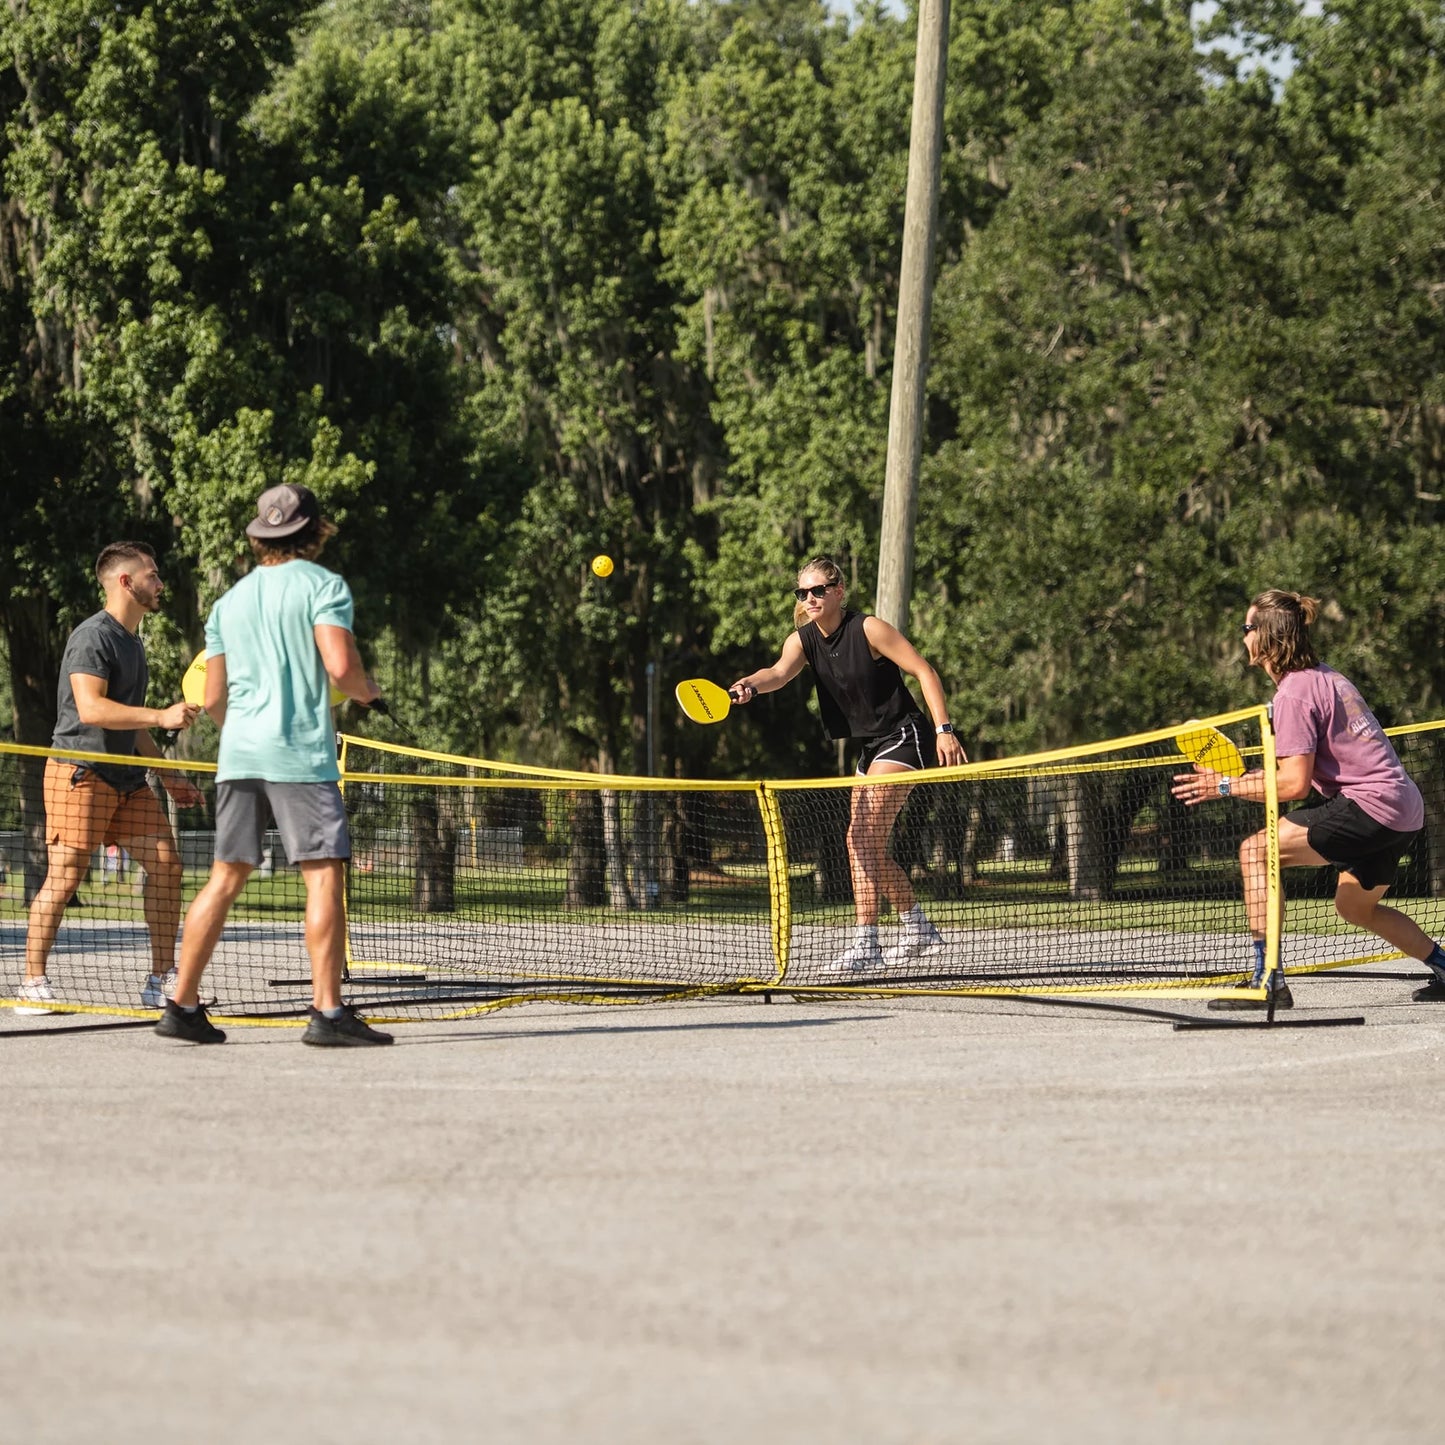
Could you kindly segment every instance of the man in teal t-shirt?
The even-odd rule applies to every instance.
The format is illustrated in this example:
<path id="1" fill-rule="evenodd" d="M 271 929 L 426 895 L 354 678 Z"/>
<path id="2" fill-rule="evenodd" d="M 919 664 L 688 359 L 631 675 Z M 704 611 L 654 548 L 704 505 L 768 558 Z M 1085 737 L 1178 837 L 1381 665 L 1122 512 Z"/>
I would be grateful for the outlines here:
<path id="1" fill-rule="evenodd" d="M 199 984 L 234 902 L 261 858 L 266 825 L 273 816 L 288 859 L 300 869 L 307 891 L 305 933 L 312 974 L 313 1001 L 303 1043 L 330 1046 L 388 1044 L 392 1037 L 370 1028 L 340 997 L 344 950 L 344 880 L 351 842 L 341 793 L 329 699 L 331 683 L 363 705 L 375 702 L 381 695 L 363 668 L 352 631 L 353 602 L 347 583 L 315 562 L 336 527 L 322 516 L 314 495 L 306 487 L 283 485 L 265 491 L 247 531 L 257 566 L 217 602 L 207 622 L 206 708 L 221 729 L 217 776 L 215 861 L 208 881 L 186 914 L 176 988 L 156 1029 L 161 1036 L 211 1044 L 225 1041 L 199 1004 Z"/>
<path id="2" fill-rule="evenodd" d="M 352 632 L 353 607 L 350 589 L 340 576 L 299 556 L 283 565 L 259 566 L 216 602 L 205 629 L 208 670 L 224 656 L 227 681 L 226 720 L 219 747 L 217 780 L 258 779 L 280 782 L 333 782 L 339 779 L 334 729 L 329 702 L 330 680 L 313 635 L 316 626 L 329 626 Z"/>

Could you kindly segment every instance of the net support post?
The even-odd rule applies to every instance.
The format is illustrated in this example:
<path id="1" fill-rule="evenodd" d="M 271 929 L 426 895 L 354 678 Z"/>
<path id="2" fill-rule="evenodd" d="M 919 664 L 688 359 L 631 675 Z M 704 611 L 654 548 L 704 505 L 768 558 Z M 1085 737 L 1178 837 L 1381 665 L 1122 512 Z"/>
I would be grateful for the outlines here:
<path id="1" fill-rule="evenodd" d="M 1271 711 L 1268 707 L 1260 707 L 1258 717 L 1260 730 L 1267 844 L 1265 961 L 1264 986 L 1266 997 L 1265 1017 L 1261 1019 L 1191 1019 L 1174 1022 L 1173 1029 L 1178 1032 L 1198 1032 L 1228 1029 L 1270 1030 L 1350 1026 L 1364 1026 L 1364 1016 L 1345 1016 L 1314 1018 L 1282 1018 L 1277 1015 L 1274 981 L 1281 968 L 1283 895 L 1279 848 L 1279 799 L 1277 785 L 1277 758 Z"/>
<path id="2" fill-rule="evenodd" d="M 342 983 L 351 982 L 352 942 L 350 919 L 351 890 L 353 885 L 352 860 L 349 855 L 343 869 L 342 908 L 342 942 L 343 948 L 342 971 Z M 345 805 L 345 794 L 348 771 L 347 751 L 348 741 L 345 734 L 339 731 L 335 734 L 338 752 L 339 789 Z"/>
<path id="3" fill-rule="evenodd" d="M 775 982 L 781 982 L 788 970 L 791 939 L 791 898 L 786 836 L 778 795 L 760 780 L 757 789 L 757 797 L 766 845 L 771 940 L 776 966 Z"/>
<path id="4" fill-rule="evenodd" d="M 1273 1023 L 1275 1014 L 1274 983 L 1281 965 L 1282 886 L 1279 849 L 1279 801 L 1277 783 L 1277 755 L 1271 715 L 1268 708 L 1261 708 L 1259 714 L 1265 799 L 1265 820 L 1267 844 L 1265 970 L 1263 979 L 1267 1000 L 1267 1021 Z"/>

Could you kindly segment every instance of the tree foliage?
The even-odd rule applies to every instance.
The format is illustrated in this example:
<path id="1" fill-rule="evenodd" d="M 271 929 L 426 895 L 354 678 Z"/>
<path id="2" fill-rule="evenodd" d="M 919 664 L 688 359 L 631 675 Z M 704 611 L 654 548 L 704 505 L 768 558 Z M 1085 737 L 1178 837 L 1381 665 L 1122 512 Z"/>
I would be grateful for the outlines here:
<path id="1" fill-rule="evenodd" d="M 663 694 L 654 746 L 668 771 L 819 771 L 832 761 L 796 687 L 708 734 L 677 724 L 667 694 L 680 675 L 732 676 L 775 654 L 789 626 L 793 570 L 818 550 L 840 555 L 857 605 L 868 606 L 876 567 L 913 71 L 913 18 L 876 4 L 844 18 L 813 0 L 266 0 L 243 5 L 40 0 L 0 8 L 0 320 L 14 343 L 0 379 L 0 470 L 8 503 L 0 609 L 18 737 L 47 740 L 61 642 L 96 599 L 88 564 L 105 540 L 134 534 L 157 544 L 173 600 L 149 640 L 160 688 L 175 682 L 210 602 L 242 565 L 241 528 L 259 490 L 284 478 L 307 482 L 343 526 L 329 559 L 352 581 L 366 653 L 427 738 L 452 750 L 632 769 L 646 764 L 648 675 Z M 1445 152 L 1445 9 L 1424 1 L 1224 0 L 1200 37 L 1184 4 L 957 0 L 953 7 L 930 402 L 911 633 L 945 676 L 956 720 L 982 750 L 1004 751 L 1143 728 L 1261 697 L 1263 681 L 1242 671 L 1236 625 L 1250 594 L 1279 584 L 1324 597 L 1323 650 L 1396 720 L 1439 715 L 1445 702 L 1439 541 L 1445 479 Z M 586 564 L 602 550 L 619 564 L 604 582 Z"/>

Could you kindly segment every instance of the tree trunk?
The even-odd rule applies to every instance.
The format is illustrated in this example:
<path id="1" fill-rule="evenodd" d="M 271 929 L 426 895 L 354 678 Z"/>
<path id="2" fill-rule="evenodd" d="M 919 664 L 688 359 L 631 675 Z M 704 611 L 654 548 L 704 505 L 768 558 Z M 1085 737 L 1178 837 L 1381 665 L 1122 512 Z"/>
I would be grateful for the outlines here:
<path id="1" fill-rule="evenodd" d="M 571 909 L 600 907 L 605 899 L 605 859 L 602 847 L 602 819 L 600 798 L 597 792 L 586 790 L 574 794 L 569 821 L 569 840 L 564 907 Z"/>
<path id="2" fill-rule="evenodd" d="M 1097 800 L 1081 776 L 1071 775 L 1065 781 L 1063 792 L 1065 849 L 1070 898 L 1074 901 L 1100 901 L 1105 895 L 1107 885 L 1100 812 Z"/>
<path id="3" fill-rule="evenodd" d="M 0 612 L 0 624 L 4 627 L 9 663 L 15 720 L 15 741 L 19 744 L 44 747 L 51 745 L 56 721 L 57 687 L 63 642 L 59 639 L 53 599 L 38 593 L 9 598 Z"/>
<path id="4" fill-rule="evenodd" d="M 62 649 L 58 643 L 54 602 L 48 597 L 39 594 L 9 598 L 0 614 L 6 636 L 14 711 L 15 742 L 31 746 L 48 746 L 52 742 L 56 719 L 56 693 Z M 24 842 L 23 882 L 25 903 L 29 904 L 42 884 L 48 868 L 43 797 L 44 759 L 23 757 L 19 758 L 20 805 Z"/>
<path id="5" fill-rule="evenodd" d="M 690 873 L 685 844 L 685 825 L 681 810 L 676 799 L 671 799 L 666 807 L 661 828 L 660 889 L 663 902 L 684 902 L 688 897 L 690 885 Z"/>
<path id="6" fill-rule="evenodd" d="M 416 844 L 416 866 L 413 876 L 411 907 L 421 913 L 454 912 L 456 907 L 455 878 L 456 828 L 440 805 L 434 790 L 429 790 L 410 804 L 413 832 Z"/>
<path id="7" fill-rule="evenodd" d="M 606 866 L 608 903 L 612 909 L 624 912 L 634 908 L 634 901 L 628 885 L 627 870 L 627 851 L 624 843 L 619 793 L 614 789 L 608 789 L 601 792 L 602 829 Z"/>
<path id="8" fill-rule="evenodd" d="M 815 885 L 818 902 L 826 904 L 848 902 L 853 898 L 852 880 L 846 845 L 850 793 L 843 790 L 830 790 L 818 795 L 815 870 Z"/>

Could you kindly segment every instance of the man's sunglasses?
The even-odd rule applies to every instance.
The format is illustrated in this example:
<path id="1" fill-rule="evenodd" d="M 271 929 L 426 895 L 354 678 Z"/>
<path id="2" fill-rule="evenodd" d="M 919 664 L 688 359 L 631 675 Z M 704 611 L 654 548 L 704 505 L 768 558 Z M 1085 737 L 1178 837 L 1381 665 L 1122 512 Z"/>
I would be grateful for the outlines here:
<path id="1" fill-rule="evenodd" d="M 797 600 L 801 601 L 810 596 L 816 599 L 822 599 L 833 584 L 820 584 L 809 587 L 795 587 L 793 594 Z"/>

